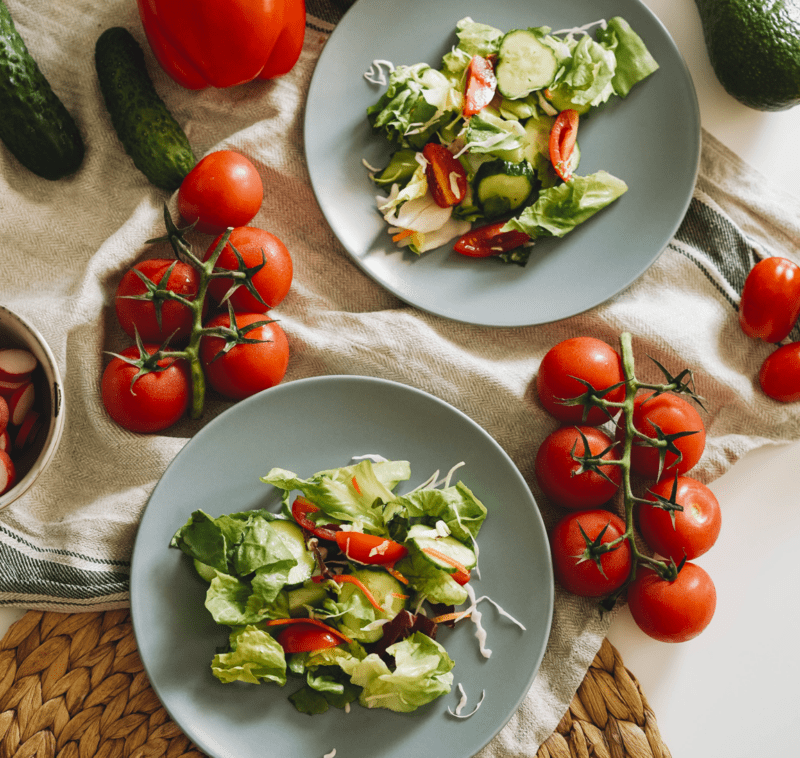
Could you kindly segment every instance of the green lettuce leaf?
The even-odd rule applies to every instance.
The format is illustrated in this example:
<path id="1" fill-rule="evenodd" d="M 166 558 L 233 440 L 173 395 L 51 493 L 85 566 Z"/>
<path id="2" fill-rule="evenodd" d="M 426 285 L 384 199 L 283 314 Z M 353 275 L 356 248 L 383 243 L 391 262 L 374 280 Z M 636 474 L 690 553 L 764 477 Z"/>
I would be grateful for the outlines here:
<path id="1" fill-rule="evenodd" d="M 363 688 L 358 701 L 367 708 L 385 708 L 399 712 L 410 712 L 451 691 L 453 679 L 452 670 L 454 664 L 443 647 L 439 643 L 418 631 L 407 638 L 390 646 L 387 652 L 394 657 L 395 665 L 393 672 L 377 654 L 371 654 L 362 660 L 352 659 L 342 659 L 339 663 L 343 670 L 350 675 L 353 684 Z"/>
<path id="2" fill-rule="evenodd" d="M 633 86 L 655 72 L 660 67 L 650 53 L 643 41 L 622 17 L 614 17 L 609 20 L 606 28 L 597 30 L 597 39 L 607 48 L 613 51 L 616 59 L 616 66 L 612 82 L 615 93 L 621 97 L 625 98 Z"/>
<path id="3" fill-rule="evenodd" d="M 286 578 L 284 573 L 282 584 L 280 579 L 260 583 L 258 574 L 254 577 L 252 586 L 248 581 L 223 573 L 219 571 L 209 584 L 206 594 L 205 606 L 216 623 L 232 626 L 252 624 L 267 618 L 288 618 L 288 599 L 286 593 L 281 591 Z"/>
<path id="4" fill-rule="evenodd" d="M 456 606 L 464 603 L 468 596 L 466 590 L 454 580 L 450 574 L 438 568 L 412 544 L 408 544 L 409 554 L 398 562 L 395 567 L 402 575 L 408 579 L 410 584 L 419 594 L 424 596 L 432 602 Z"/>
<path id="5" fill-rule="evenodd" d="M 241 681 L 256 684 L 267 681 L 283 686 L 286 682 L 286 663 L 283 650 L 278 642 L 267 632 L 252 625 L 248 625 L 234 630 L 229 635 L 230 652 L 216 654 L 211 665 L 213 675 L 223 683 Z"/>
<path id="6" fill-rule="evenodd" d="M 470 56 L 477 55 L 484 57 L 498 52 L 500 43 L 505 35 L 503 31 L 489 25 L 473 21 L 470 17 L 465 17 L 456 23 L 457 32 L 456 33 L 459 40 L 457 48 L 465 52 Z"/>

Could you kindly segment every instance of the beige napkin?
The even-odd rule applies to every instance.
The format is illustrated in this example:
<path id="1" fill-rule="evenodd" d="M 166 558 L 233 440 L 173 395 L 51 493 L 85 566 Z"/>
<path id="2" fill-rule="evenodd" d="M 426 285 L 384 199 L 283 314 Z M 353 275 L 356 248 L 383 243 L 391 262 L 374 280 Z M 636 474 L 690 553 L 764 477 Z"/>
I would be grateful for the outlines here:
<path id="1" fill-rule="evenodd" d="M 317 56 L 332 28 L 335 6 L 311 3 L 309 9 L 329 19 L 310 16 L 302 59 L 287 77 L 226 90 L 193 92 L 179 88 L 160 71 L 147 48 L 134 3 L 117 0 L 7 0 L 11 12 L 32 53 L 80 125 L 87 145 L 85 164 L 74 177 L 51 183 L 22 169 L 4 148 L 0 153 L 0 302 L 33 321 L 51 345 L 64 377 L 66 428 L 57 456 L 34 489 L 0 515 L 0 605 L 67 611 L 118 607 L 128 604 L 127 583 L 132 538 L 147 498 L 169 462 L 202 425 L 230 405 L 212 397 L 202 422 L 183 422 L 163 436 L 136 436 L 121 429 L 106 417 L 97 390 L 108 350 L 121 350 L 128 342 L 114 318 L 113 292 L 124 271 L 140 258 L 164 255 L 168 250 L 145 241 L 163 233 L 162 206 L 166 200 L 174 213 L 176 199 L 154 188 L 134 167 L 113 132 L 98 89 L 93 64 L 94 43 L 105 27 L 124 25 L 143 43 L 154 82 L 199 156 L 222 147 L 240 150 L 257 165 L 265 186 L 265 203 L 253 223 L 280 236 L 294 255 L 295 277 L 291 293 L 274 313 L 290 339 L 291 359 L 286 381 L 319 374 L 370 374 L 416 386 L 458 407 L 486 429 L 511 456 L 531 486 L 548 526 L 559 514 L 540 494 L 532 471 L 537 445 L 556 425 L 538 406 L 532 384 L 542 356 L 556 341 L 587 334 L 616 344 L 621 331 L 632 331 L 640 378 L 657 378 L 645 354 L 673 368 L 693 367 L 699 392 L 707 399 L 708 448 L 695 474 L 707 482 L 720 475 L 749 449 L 800 438 L 800 409 L 771 402 L 757 389 L 756 373 L 770 347 L 744 337 L 738 326 L 736 309 L 742 282 L 756 255 L 779 254 L 800 260 L 799 200 L 775 189 L 708 134 L 703 135 L 702 165 L 694 200 L 679 232 L 652 268 L 628 289 L 598 308 L 559 323 L 528 328 L 492 329 L 455 323 L 414 309 L 383 290 L 354 265 L 323 219 L 311 191 L 303 156 L 302 125 L 304 99 Z M 557 590 L 555 616 L 547 653 L 533 687 L 522 708 L 482 754 L 530 757 L 557 724 L 606 633 L 612 615 L 600 616 L 595 605 Z"/>

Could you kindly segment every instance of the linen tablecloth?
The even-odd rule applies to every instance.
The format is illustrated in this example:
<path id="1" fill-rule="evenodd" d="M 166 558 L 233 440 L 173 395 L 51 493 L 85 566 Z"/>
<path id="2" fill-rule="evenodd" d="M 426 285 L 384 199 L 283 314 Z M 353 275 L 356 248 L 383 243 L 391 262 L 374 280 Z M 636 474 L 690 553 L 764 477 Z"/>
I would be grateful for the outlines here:
<path id="1" fill-rule="evenodd" d="M 556 425 L 538 406 L 532 384 L 541 358 L 552 345 L 570 336 L 590 335 L 616 345 L 621 331 L 632 331 L 637 359 L 648 354 L 670 368 L 692 367 L 699 392 L 706 400 L 707 448 L 694 474 L 708 483 L 750 450 L 800 438 L 800 409 L 771 401 L 759 390 L 756 371 L 772 347 L 744 336 L 737 322 L 737 305 L 746 274 L 758 257 L 778 254 L 800 261 L 799 199 L 771 186 L 708 133 L 703 133 L 701 167 L 693 199 L 679 231 L 655 264 L 635 283 L 603 305 L 561 322 L 525 328 L 493 329 L 456 323 L 409 307 L 372 281 L 354 264 L 326 224 L 312 194 L 303 155 L 302 122 L 304 100 L 317 57 L 346 4 L 310 0 L 306 40 L 299 63 L 285 78 L 223 90 L 185 91 L 159 70 L 146 43 L 133 0 L 6 0 L 18 28 L 48 78 L 79 124 L 87 146 L 84 165 L 73 177 L 50 183 L 23 170 L 5 149 L 0 149 L 0 302 L 32 321 L 51 346 L 63 375 L 67 418 L 63 440 L 54 461 L 32 490 L 0 514 L 0 605 L 67 611 L 127 606 L 131 544 L 147 498 L 168 464 L 197 430 L 231 404 L 212 395 L 201 422 L 183 421 L 164 435 L 132 435 L 108 420 L 99 397 L 99 380 L 109 351 L 128 344 L 114 317 L 113 292 L 125 269 L 153 252 L 146 240 L 163 234 L 163 202 L 175 213 L 175 198 L 151 186 L 132 164 L 113 132 L 98 88 L 93 61 L 94 41 L 108 26 L 126 26 L 142 44 L 154 84 L 185 131 L 198 157 L 220 147 L 238 150 L 255 162 L 265 186 L 265 202 L 253 224 L 277 233 L 292 253 L 296 272 L 290 296 L 273 312 L 290 338 L 291 358 L 285 382 L 320 374 L 370 375 L 413 385 L 458 407 L 493 435 L 518 466 L 538 500 L 546 525 L 552 526 L 559 514 L 540 494 L 532 469 L 538 444 Z M 596 603 L 557 592 L 553 628 L 544 661 L 525 704 L 485 750 L 486 755 L 531 755 L 555 726 L 582 679 L 614 616 L 598 614 Z M 656 369 L 639 359 L 639 378 L 657 379 Z"/>

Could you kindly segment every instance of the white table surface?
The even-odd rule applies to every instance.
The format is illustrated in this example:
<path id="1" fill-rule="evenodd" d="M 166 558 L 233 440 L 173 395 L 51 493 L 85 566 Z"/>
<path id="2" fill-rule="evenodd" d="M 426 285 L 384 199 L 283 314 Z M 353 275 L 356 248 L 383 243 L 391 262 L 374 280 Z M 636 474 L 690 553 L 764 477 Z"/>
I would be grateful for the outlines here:
<path id="1" fill-rule="evenodd" d="M 800 756 L 800 698 L 796 684 L 800 679 L 800 593 L 800 563 L 795 556 L 800 539 L 800 496 L 796 485 L 800 464 L 800 442 L 753 452 L 711 485 L 723 508 L 723 528 L 718 542 L 709 553 L 697 560 L 714 578 L 718 596 L 717 612 L 710 626 L 696 639 L 676 646 L 651 640 L 639 631 L 626 608 L 618 614 L 608 636 L 640 683 L 654 711 L 662 736 L 675 758 L 738 758 L 742 756 Z M 703 127 L 764 175 L 798 197 L 797 210 L 800 214 L 800 107 L 778 113 L 763 113 L 744 107 L 724 92 L 710 67 L 694 0 L 643 0 L 671 33 L 691 72 L 697 92 Z M 24 613 L 20 610 L 0 608 L 0 635 Z"/>

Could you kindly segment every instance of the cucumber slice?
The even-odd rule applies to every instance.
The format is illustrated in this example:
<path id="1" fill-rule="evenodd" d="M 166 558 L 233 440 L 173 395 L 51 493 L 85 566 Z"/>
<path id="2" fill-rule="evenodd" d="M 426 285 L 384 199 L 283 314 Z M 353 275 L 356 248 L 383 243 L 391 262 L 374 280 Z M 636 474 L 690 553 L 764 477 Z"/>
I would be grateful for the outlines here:
<path id="1" fill-rule="evenodd" d="M 474 568 L 477 562 L 475 552 L 468 546 L 451 536 L 440 537 L 435 529 L 421 525 L 413 525 L 409 531 L 407 541 L 411 541 L 421 552 L 424 557 L 431 563 L 447 573 L 454 574 L 457 570 L 452 564 L 426 552 L 427 547 L 455 561 L 468 569 Z"/>
<path id="2" fill-rule="evenodd" d="M 318 584 L 314 582 L 308 581 L 301 586 L 288 591 L 289 614 L 293 617 L 302 616 L 306 615 L 305 606 L 316 606 L 323 602 L 327 595 L 327 590 L 322 584 Z"/>
<path id="3" fill-rule="evenodd" d="M 535 188 L 535 179 L 531 165 L 526 160 L 519 163 L 497 160 L 482 164 L 475 177 L 475 193 L 477 202 L 487 219 L 497 218 L 509 213 L 523 205 Z"/>
<path id="4" fill-rule="evenodd" d="M 524 98 L 532 92 L 549 86 L 554 81 L 558 68 L 558 62 L 553 50 L 541 42 L 539 36 L 531 30 L 514 30 L 505 35 L 500 45 L 496 69 L 497 89 L 503 97 L 512 100 Z"/>
<path id="5" fill-rule="evenodd" d="M 287 584 L 292 585 L 301 583 L 308 579 L 316 569 L 316 560 L 312 552 L 307 549 L 302 530 L 296 523 L 280 519 L 270 522 L 270 526 L 275 530 L 282 541 L 297 562 L 295 566 L 290 569 L 287 580 Z"/>
<path id="6" fill-rule="evenodd" d="M 405 606 L 405 599 L 396 596 L 406 594 L 406 590 L 400 583 L 384 570 L 359 569 L 350 573 L 362 582 L 372 594 L 379 605 L 383 606 L 384 612 L 374 611 L 375 619 L 383 619 L 392 620 Z M 349 612 L 342 615 L 340 624 L 348 629 L 344 633 L 354 639 L 367 643 L 374 642 L 382 637 L 383 633 L 381 628 L 367 630 L 360 628 L 363 620 Z M 339 602 L 345 601 L 355 593 L 363 594 L 354 584 L 343 584 L 339 596 Z"/>

